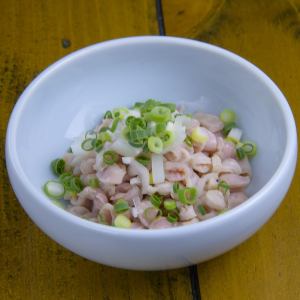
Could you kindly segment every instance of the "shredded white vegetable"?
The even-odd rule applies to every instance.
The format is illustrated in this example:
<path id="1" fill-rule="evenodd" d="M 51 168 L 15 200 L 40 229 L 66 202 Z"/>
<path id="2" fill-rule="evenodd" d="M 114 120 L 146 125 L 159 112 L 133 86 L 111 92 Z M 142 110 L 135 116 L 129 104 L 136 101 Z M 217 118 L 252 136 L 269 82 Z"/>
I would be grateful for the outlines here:
<path id="1" fill-rule="evenodd" d="M 130 145 L 128 142 L 121 138 L 119 138 L 111 145 L 111 149 L 119 154 L 123 156 L 130 157 L 134 157 L 141 153 L 142 151 L 142 149 L 140 148 L 136 148 Z"/>
<path id="2" fill-rule="evenodd" d="M 145 194 L 146 194 L 149 186 L 150 178 L 149 170 L 144 166 L 135 160 L 133 160 L 129 166 L 128 170 L 128 174 L 131 176 L 139 175 L 142 185 L 142 193 Z"/>
<path id="3" fill-rule="evenodd" d="M 152 165 L 152 171 L 153 183 L 156 184 L 163 183 L 165 180 L 164 163 L 163 159 L 163 155 L 152 153 L 151 157 Z"/>

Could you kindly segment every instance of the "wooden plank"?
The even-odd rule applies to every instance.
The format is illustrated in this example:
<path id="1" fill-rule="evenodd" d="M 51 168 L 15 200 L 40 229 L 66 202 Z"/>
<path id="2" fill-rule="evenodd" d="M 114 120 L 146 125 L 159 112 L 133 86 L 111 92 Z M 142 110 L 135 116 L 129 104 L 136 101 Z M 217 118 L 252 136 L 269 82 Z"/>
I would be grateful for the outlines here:
<path id="1" fill-rule="evenodd" d="M 0 153 L 1 157 L 0 170 L 0 299 L 109 299 L 187 299 L 191 296 L 188 269 L 166 272 L 133 272 L 109 268 L 86 260 L 62 248 L 43 234 L 28 218 L 16 200 L 7 178 L 4 159 L 4 138 L 9 115 L 18 96 L 35 75 L 52 62 L 74 50 L 107 39 L 133 35 L 158 34 L 154 0 L 129 1 L 89 0 L 44 1 L 34 0 L 21 1 L 15 0 L 0 0 L 0 103 Z"/>
<path id="2" fill-rule="evenodd" d="M 300 62 L 299 58 L 300 48 L 300 1 L 277 0 L 243 1 L 236 0 L 226 1 L 211 0 L 207 1 L 196 1 L 188 0 L 182 1 L 164 0 L 166 31 L 168 35 L 184 36 L 199 39 L 228 49 L 242 56 L 251 61 L 267 73 L 279 86 L 286 96 L 293 111 L 298 127 L 300 127 L 300 109 L 299 94 Z M 239 247 L 220 257 L 199 265 L 198 269 L 200 277 L 202 299 L 296 299 L 300 299 L 300 224 L 299 220 L 300 202 L 300 168 L 298 164 L 294 180 L 289 192 L 280 208 L 269 222 L 254 236 Z"/>

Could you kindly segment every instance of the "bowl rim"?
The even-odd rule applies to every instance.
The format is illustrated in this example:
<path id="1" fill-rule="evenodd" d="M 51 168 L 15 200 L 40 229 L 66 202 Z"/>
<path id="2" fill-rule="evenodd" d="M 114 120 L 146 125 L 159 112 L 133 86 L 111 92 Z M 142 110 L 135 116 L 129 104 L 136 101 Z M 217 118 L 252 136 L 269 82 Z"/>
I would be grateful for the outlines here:
<path id="1" fill-rule="evenodd" d="M 292 112 L 286 99 L 275 83 L 262 71 L 256 66 L 240 56 L 220 47 L 194 40 L 176 37 L 156 36 L 137 36 L 133 37 L 121 38 L 102 42 L 80 49 L 65 56 L 52 64 L 39 74 L 26 88 L 19 98 L 11 114 L 8 124 L 6 138 L 6 160 L 10 165 L 28 193 L 32 195 L 34 200 L 38 202 L 55 217 L 62 218 L 76 226 L 81 226 L 93 231 L 123 236 L 130 238 L 140 237 L 144 238 L 169 237 L 176 236 L 201 230 L 205 230 L 210 227 L 222 225 L 231 219 L 237 217 L 247 210 L 256 205 L 280 180 L 285 175 L 285 171 L 290 167 L 294 168 L 294 162 L 295 156 L 290 153 L 297 155 L 297 138 L 296 127 Z M 255 76 L 265 84 L 274 95 L 274 102 L 279 108 L 283 116 L 287 140 L 282 159 L 278 167 L 266 184 L 246 201 L 233 209 L 216 217 L 200 222 L 184 226 L 154 230 L 127 230 L 88 221 L 74 215 L 58 207 L 50 201 L 43 201 L 48 199 L 46 196 L 42 199 L 37 187 L 32 184 L 23 170 L 17 154 L 15 141 L 19 120 L 26 103 L 30 101 L 31 95 L 40 83 L 47 79 L 47 76 L 59 69 L 64 67 L 73 61 L 81 57 L 89 55 L 94 52 L 134 44 L 138 45 L 145 44 L 162 44 L 172 46 L 178 46 L 191 47 L 210 52 L 223 57 L 245 68 L 248 72 L 252 72 Z"/>

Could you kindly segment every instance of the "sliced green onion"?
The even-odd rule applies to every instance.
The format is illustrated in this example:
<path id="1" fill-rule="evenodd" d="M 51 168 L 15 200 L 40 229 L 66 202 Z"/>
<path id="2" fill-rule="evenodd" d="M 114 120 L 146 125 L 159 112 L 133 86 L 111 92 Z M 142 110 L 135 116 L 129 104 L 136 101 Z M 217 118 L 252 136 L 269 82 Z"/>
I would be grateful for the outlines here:
<path id="1" fill-rule="evenodd" d="M 127 117 L 127 118 L 125 122 L 126 126 L 130 127 L 131 123 L 136 119 L 134 116 L 131 116 Z"/>
<path id="2" fill-rule="evenodd" d="M 115 109 L 113 111 L 113 116 L 116 118 L 120 118 L 121 120 L 125 118 L 123 117 L 130 112 L 129 111 L 126 107 L 123 107 Z"/>
<path id="3" fill-rule="evenodd" d="M 108 165 L 112 165 L 117 162 L 119 157 L 117 153 L 113 151 L 109 150 L 110 151 L 106 151 L 103 155 L 103 159 L 104 163 Z"/>
<path id="4" fill-rule="evenodd" d="M 151 194 L 150 200 L 153 206 L 157 208 L 159 208 L 162 202 L 162 198 L 158 195 L 157 194 L 153 194 L 152 196 Z"/>
<path id="5" fill-rule="evenodd" d="M 119 118 L 115 118 L 110 129 L 111 132 L 115 132 L 116 129 L 120 120 Z"/>
<path id="6" fill-rule="evenodd" d="M 193 145 L 192 140 L 190 136 L 186 136 L 185 140 L 183 141 L 188 145 L 186 146 L 193 147 Z"/>
<path id="7" fill-rule="evenodd" d="M 83 190 L 83 185 L 79 177 L 73 176 L 70 180 L 69 185 L 69 189 L 74 192 L 78 193 Z"/>
<path id="8" fill-rule="evenodd" d="M 175 135 L 174 132 L 168 130 L 163 132 L 159 135 L 159 136 L 163 142 L 164 147 L 168 147 L 168 146 L 172 145 L 175 139 Z"/>
<path id="9" fill-rule="evenodd" d="M 128 117 L 126 121 L 126 125 L 131 129 L 135 129 L 139 128 L 146 129 L 147 125 L 146 121 L 145 120 L 141 118 L 138 118 L 131 116 L 129 117 Z M 128 123 L 127 121 L 128 119 Z"/>
<path id="10" fill-rule="evenodd" d="M 228 135 L 231 130 L 232 129 L 237 127 L 236 123 L 234 122 L 230 122 L 232 123 L 227 123 L 224 127 L 222 131 L 222 133 L 226 136 Z"/>
<path id="11" fill-rule="evenodd" d="M 242 147 L 238 147 L 236 150 L 236 154 L 239 160 L 240 160 L 244 159 L 246 155 L 244 149 Z"/>
<path id="12" fill-rule="evenodd" d="M 187 188 L 182 188 L 178 190 L 178 197 L 180 201 L 184 204 L 188 204 L 188 205 L 192 204 L 196 201 L 197 197 L 197 189 L 193 187 L 189 187 Z"/>
<path id="13" fill-rule="evenodd" d="M 172 103 L 162 103 L 159 105 L 166 107 L 170 109 L 171 113 L 173 113 L 176 109 L 176 104 Z"/>
<path id="14" fill-rule="evenodd" d="M 57 181 L 52 180 L 48 180 L 44 185 L 43 189 L 45 193 L 49 198 L 54 199 L 59 199 L 63 197 L 65 192 L 64 185 L 61 183 Z"/>
<path id="15" fill-rule="evenodd" d="M 167 124 L 168 123 L 157 123 L 155 129 L 156 134 L 158 134 L 158 135 L 163 132 L 165 131 Z"/>
<path id="16" fill-rule="evenodd" d="M 179 190 L 180 186 L 178 182 L 177 182 L 173 184 L 173 192 L 177 194 L 178 190 Z"/>
<path id="17" fill-rule="evenodd" d="M 236 116 L 235 112 L 229 109 L 224 109 L 220 114 L 220 118 L 223 123 L 225 124 L 232 123 L 236 121 Z"/>
<path id="18" fill-rule="evenodd" d="M 243 142 L 242 148 L 247 156 L 250 157 L 254 157 L 256 155 L 257 151 L 257 146 L 254 142 L 248 141 L 244 141 L 246 142 Z"/>
<path id="19" fill-rule="evenodd" d="M 134 141 L 128 140 L 128 143 L 132 146 L 136 148 L 140 148 L 144 146 L 144 141 L 140 140 L 142 141 Z"/>
<path id="20" fill-rule="evenodd" d="M 142 114 L 143 115 L 147 113 L 152 111 L 153 108 L 160 105 L 161 104 L 160 102 L 153 99 L 149 99 L 144 103 L 139 108 Z"/>
<path id="21" fill-rule="evenodd" d="M 222 180 L 222 182 L 221 180 L 218 184 L 218 189 L 222 191 L 223 191 L 223 192 L 225 195 L 230 188 L 230 186 L 226 182 Z"/>
<path id="22" fill-rule="evenodd" d="M 111 111 L 107 111 L 104 115 L 104 119 L 109 119 L 107 118 L 112 119 L 113 117 L 113 116 Z"/>
<path id="23" fill-rule="evenodd" d="M 59 181 L 63 183 L 63 184 L 68 181 L 71 180 L 69 179 L 73 177 L 73 175 L 71 173 L 67 172 L 62 174 L 59 176 Z"/>
<path id="24" fill-rule="evenodd" d="M 99 153 L 103 148 L 104 144 L 102 140 L 98 139 L 94 139 L 93 142 L 94 147 L 96 152 Z"/>
<path id="25" fill-rule="evenodd" d="M 196 128 L 192 131 L 190 138 L 191 136 L 192 141 L 199 143 L 205 143 L 208 139 L 208 137 L 206 133 L 204 135 L 203 130 L 205 129 L 198 127 Z"/>
<path id="26" fill-rule="evenodd" d="M 119 201 L 118 199 L 114 205 L 114 209 L 116 213 L 122 213 L 128 210 L 129 208 L 128 202 L 123 199 L 119 199 Z"/>
<path id="27" fill-rule="evenodd" d="M 94 141 L 96 140 L 89 138 L 87 139 L 86 139 L 82 142 L 81 147 L 82 149 L 86 151 L 90 151 L 94 149 L 95 148 Z"/>
<path id="28" fill-rule="evenodd" d="M 60 175 L 59 180 L 63 185 L 66 191 L 68 191 L 76 193 L 80 192 L 83 188 L 83 185 L 79 177 L 75 176 L 70 173 L 66 172 L 68 173 L 62 173 L 64 174 Z"/>
<path id="29" fill-rule="evenodd" d="M 148 166 L 150 162 L 150 158 L 149 158 L 145 156 L 138 156 L 136 159 L 138 162 L 147 167 Z"/>
<path id="30" fill-rule="evenodd" d="M 150 121 L 159 122 L 166 122 L 171 119 L 171 112 L 169 108 L 167 107 L 161 106 L 157 106 L 153 108 L 150 113 L 145 114 L 145 118 Z"/>
<path id="31" fill-rule="evenodd" d="M 151 137 L 148 138 L 148 147 L 151 152 L 159 154 L 162 152 L 163 148 L 163 143 L 161 139 L 160 138 L 151 136 Z"/>
<path id="32" fill-rule="evenodd" d="M 88 182 L 88 185 L 93 188 L 98 188 L 100 185 L 100 183 L 98 179 L 96 178 L 90 178 Z"/>
<path id="33" fill-rule="evenodd" d="M 69 153 L 73 153 L 72 148 L 70 146 L 67 151 Z"/>
<path id="34" fill-rule="evenodd" d="M 102 127 L 99 131 L 100 133 L 105 132 L 110 129 L 108 128 L 110 127 Z"/>
<path id="35" fill-rule="evenodd" d="M 109 133 L 107 132 L 99 132 L 97 136 L 97 138 L 103 142 L 104 143 L 107 141 L 111 141 L 111 137 Z"/>
<path id="36" fill-rule="evenodd" d="M 114 223 L 115 227 L 122 228 L 131 228 L 132 223 L 131 222 L 127 217 L 121 214 L 120 214 L 115 218 Z"/>
<path id="37" fill-rule="evenodd" d="M 147 130 L 146 130 L 142 128 L 138 127 L 137 129 L 133 129 L 129 131 L 129 135 L 128 136 L 129 140 L 134 141 L 139 141 L 143 140 L 148 137 L 148 133 Z"/>
<path id="38" fill-rule="evenodd" d="M 56 159 L 51 162 L 51 167 L 54 174 L 58 176 L 62 174 L 63 174 L 65 167 L 65 161 L 62 159 Z"/>
<path id="39" fill-rule="evenodd" d="M 149 148 L 147 143 L 146 142 L 143 146 L 143 152 L 146 153 L 150 152 Z"/>
<path id="40" fill-rule="evenodd" d="M 174 200 L 170 199 L 164 201 L 164 205 L 165 209 L 169 211 L 172 210 L 176 209 L 177 205 L 176 207 L 176 202 Z"/>
<path id="41" fill-rule="evenodd" d="M 201 215 L 205 215 L 207 212 L 204 206 L 202 205 L 198 205 L 197 208 L 199 212 Z"/>
<path id="42" fill-rule="evenodd" d="M 169 212 L 167 215 L 167 220 L 171 223 L 176 223 L 178 221 L 179 217 L 177 213 L 175 212 Z"/>
<path id="43" fill-rule="evenodd" d="M 94 130 L 91 130 L 87 131 L 85 135 L 85 139 L 90 138 L 94 139 L 94 137 L 95 139 L 97 135 L 96 132 L 92 131 Z"/>
<path id="44" fill-rule="evenodd" d="M 134 109 L 138 108 L 137 109 L 141 108 L 144 104 L 143 102 L 136 102 L 133 107 Z"/>

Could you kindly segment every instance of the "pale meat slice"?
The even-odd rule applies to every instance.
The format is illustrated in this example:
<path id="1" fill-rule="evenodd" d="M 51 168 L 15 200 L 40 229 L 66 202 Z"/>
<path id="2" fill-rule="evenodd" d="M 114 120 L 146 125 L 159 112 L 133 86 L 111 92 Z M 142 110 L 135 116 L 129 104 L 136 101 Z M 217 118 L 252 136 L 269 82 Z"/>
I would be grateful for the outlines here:
<path id="1" fill-rule="evenodd" d="M 172 182 L 183 181 L 186 177 L 188 173 L 188 167 L 185 163 L 175 162 L 171 162 L 167 161 L 166 163 L 165 161 L 165 175 L 167 180 Z"/>
<path id="2" fill-rule="evenodd" d="M 101 183 L 106 184 L 121 184 L 126 173 L 126 169 L 124 165 L 115 164 L 113 165 L 105 167 L 103 170 L 97 172 L 97 176 Z"/>
<path id="3" fill-rule="evenodd" d="M 245 193 L 241 192 L 235 192 L 230 194 L 228 198 L 228 208 L 231 209 L 239 205 L 248 199 Z"/>
<path id="4" fill-rule="evenodd" d="M 214 133 L 222 130 L 224 126 L 223 123 L 217 116 L 209 114 L 199 112 L 194 115 L 194 116 L 200 123 L 200 125 L 205 127 L 209 130 Z"/>
<path id="5" fill-rule="evenodd" d="M 224 174 L 220 176 L 220 180 L 222 180 L 226 182 L 230 187 L 230 189 L 239 189 L 244 188 L 248 186 L 250 182 L 250 177 L 248 176 L 241 176 L 236 174 L 230 173 L 226 174 Z"/>
<path id="6" fill-rule="evenodd" d="M 71 200 L 72 205 L 77 206 L 83 206 L 90 210 L 91 212 L 96 213 L 101 209 L 104 204 L 108 202 L 108 200 L 106 196 L 102 191 L 101 189 L 95 189 L 88 186 L 87 186 L 78 194 L 78 198 L 75 200 Z"/>

